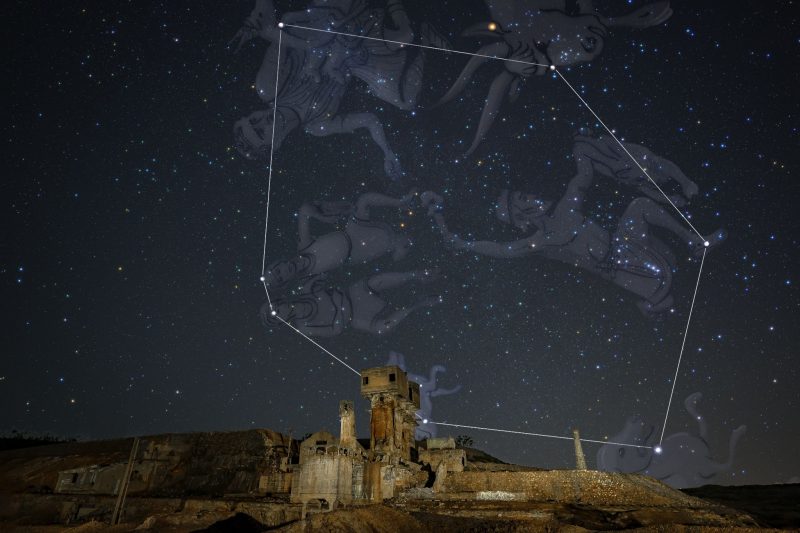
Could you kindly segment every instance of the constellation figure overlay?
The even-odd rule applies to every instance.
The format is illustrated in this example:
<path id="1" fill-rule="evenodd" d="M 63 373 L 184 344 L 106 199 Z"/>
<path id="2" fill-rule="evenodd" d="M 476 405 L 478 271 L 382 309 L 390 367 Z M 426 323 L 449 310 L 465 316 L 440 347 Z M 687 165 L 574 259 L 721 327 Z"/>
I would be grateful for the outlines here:
<path id="1" fill-rule="evenodd" d="M 508 62 L 519 63 L 546 68 L 554 74 L 553 78 L 562 80 L 576 96 L 582 104 L 608 133 L 649 181 L 664 197 L 668 203 L 703 241 L 704 247 L 696 282 L 670 393 L 659 443 L 656 447 L 615 442 L 581 437 L 582 442 L 602 444 L 611 444 L 636 448 L 652 449 L 657 454 L 661 453 L 663 440 L 684 352 L 701 278 L 706 254 L 710 244 L 688 219 L 617 137 L 614 130 L 608 127 L 575 88 L 567 80 L 554 64 L 547 65 L 513 58 L 506 58 L 413 43 L 407 43 L 350 33 L 340 32 L 279 22 L 278 56 L 276 74 L 275 98 L 273 102 L 273 114 L 272 141 L 270 145 L 265 223 L 261 276 L 260 280 L 264 288 L 271 317 L 287 326 L 351 371 L 359 376 L 359 372 L 328 350 L 279 316 L 274 308 L 266 281 L 266 258 L 270 200 L 274 150 L 275 118 L 277 111 L 278 86 L 277 81 L 279 77 L 281 40 L 283 29 L 288 27 L 304 30 L 329 33 L 356 38 L 384 41 L 404 47 L 408 46 Z M 437 425 L 503 433 L 573 441 L 573 436 L 556 435 L 442 422 L 424 419 L 424 423 Z"/>

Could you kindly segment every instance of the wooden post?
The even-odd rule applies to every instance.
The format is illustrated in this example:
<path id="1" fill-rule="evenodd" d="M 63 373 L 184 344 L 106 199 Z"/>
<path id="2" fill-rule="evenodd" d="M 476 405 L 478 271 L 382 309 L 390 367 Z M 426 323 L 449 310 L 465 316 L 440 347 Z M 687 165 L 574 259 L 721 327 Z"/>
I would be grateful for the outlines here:
<path id="1" fill-rule="evenodd" d="M 135 436 L 132 447 L 129 460 L 119 486 L 117 499 L 111 520 L 111 525 L 115 525 L 119 523 L 123 510 L 130 480 L 138 451 L 139 443 L 139 438 Z"/>

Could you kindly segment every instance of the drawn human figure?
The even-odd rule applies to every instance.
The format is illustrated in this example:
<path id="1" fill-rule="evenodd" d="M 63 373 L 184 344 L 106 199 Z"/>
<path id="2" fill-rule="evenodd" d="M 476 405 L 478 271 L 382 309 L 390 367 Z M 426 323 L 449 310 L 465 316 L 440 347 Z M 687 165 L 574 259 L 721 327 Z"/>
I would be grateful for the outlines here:
<path id="1" fill-rule="evenodd" d="M 411 245 L 411 238 L 396 231 L 389 224 L 372 219 L 371 209 L 383 207 L 409 207 L 416 197 L 413 191 L 400 198 L 394 198 L 378 193 L 366 193 L 361 195 L 354 204 L 347 202 L 324 202 L 304 203 L 299 210 L 298 223 L 299 241 L 297 255 L 287 260 L 281 260 L 269 265 L 265 272 L 265 282 L 268 288 L 281 287 L 296 279 L 329 272 L 347 263 L 365 263 L 389 254 L 395 262 L 405 257 Z M 315 220 L 329 224 L 339 223 L 346 216 L 347 221 L 344 227 L 315 237 L 311 231 L 311 221 Z"/>
<path id="2" fill-rule="evenodd" d="M 270 43 L 256 78 L 255 86 L 257 94 L 270 108 L 252 113 L 236 122 L 234 129 L 237 150 L 250 159 L 264 158 L 269 152 L 274 130 L 274 150 L 278 150 L 282 142 L 291 131 L 299 127 L 313 136 L 325 136 L 365 129 L 384 154 L 384 171 L 392 180 L 399 180 L 402 174 L 401 164 L 387 141 L 384 129 L 377 116 L 369 112 L 339 113 L 339 106 L 354 77 L 366 83 L 371 94 L 403 110 L 415 109 L 422 80 L 425 51 L 410 51 L 401 44 L 413 42 L 415 36 L 401 0 L 388 0 L 386 9 L 367 9 L 364 0 L 314 1 L 306 10 L 284 14 L 282 20 L 288 25 L 278 28 L 272 0 L 257 0 L 255 8 L 233 40 L 239 40 L 238 49 L 244 43 L 257 36 Z M 436 41 L 441 38 L 428 24 L 422 24 L 420 38 L 423 43 Z M 339 33 L 322 32 L 293 27 L 289 24 L 319 29 L 332 29 Z M 279 59 L 281 64 L 277 88 L 277 110 L 275 106 L 276 72 Z M 280 35 L 282 51 L 279 58 L 277 44 Z M 350 37 L 341 33 L 357 34 L 368 38 Z M 387 19 L 395 28 L 386 27 Z"/>
<path id="3" fill-rule="evenodd" d="M 623 143 L 625 149 L 614 139 L 608 135 L 593 136 L 590 130 L 583 128 L 574 138 L 573 157 L 579 167 L 577 172 L 593 172 L 599 175 L 615 179 L 619 183 L 636 189 L 653 200 L 662 203 L 667 202 L 664 194 L 671 192 L 668 188 L 673 180 L 681 188 L 681 194 L 669 194 L 669 200 L 677 207 L 685 207 L 698 192 L 698 186 L 673 162 L 655 154 L 644 146 L 629 142 Z M 631 155 L 647 172 L 647 176 L 631 159 Z M 656 185 L 663 190 L 667 189 L 663 195 Z"/>
<path id="4" fill-rule="evenodd" d="M 328 337 L 339 335 L 348 327 L 378 335 L 385 334 L 393 329 L 414 311 L 435 306 L 442 302 L 441 296 L 433 295 L 422 298 L 412 305 L 394 310 L 388 309 L 385 292 L 405 286 L 412 281 L 427 283 L 437 278 L 436 272 L 420 270 L 405 272 L 389 272 L 378 274 L 357 282 L 344 289 L 328 286 L 325 276 L 319 275 L 308 278 L 298 294 L 273 300 L 273 311 L 267 303 L 261 309 L 262 320 L 269 328 L 285 321 L 306 335 Z"/>
<path id="5" fill-rule="evenodd" d="M 423 205 L 427 205 L 445 241 L 455 248 L 499 258 L 517 258 L 537 255 L 587 270 L 642 298 L 637 304 L 644 314 L 658 313 L 670 308 L 673 302 L 671 291 L 674 256 L 668 246 L 650 232 L 654 226 L 675 234 L 697 256 L 703 255 L 705 249 L 715 247 L 725 239 L 726 232 L 720 229 L 702 239 L 651 198 L 639 197 L 630 202 L 612 234 L 582 213 L 586 192 L 594 178 L 593 161 L 580 155 L 576 160 L 577 172 L 568 184 L 566 192 L 559 201 L 553 202 L 532 194 L 505 190 L 501 192 L 495 207 L 497 219 L 531 234 L 513 242 L 467 241 L 448 230 L 442 210 L 442 197 L 430 191 L 422 194 Z M 668 173 L 678 167 L 666 166 L 663 170 Z"/>
<path id="6" fill-rule="evenodd" d="M 446 368 L 441 365 L 434 365 L 430 370 L 428 376 L 419 375 L 409 372 L 403 354 L 391 350 L 386 365 L 399 367 L 408 373 L 408 379 L 420 384 L 420 408 L 417 412 L 418 423 L 415 434 L 416 440 L 423 440 L 429 438 L 435 438 L 437 434 L 437 425 L 425 421 L 432 420 L 433 398 L 436 397 L 454 394 L 462 388 L 460 384 L 450 388 L 442 388 L 438 386 L 437 379 L 438 374 L 446 372 Z"/>
<path id="7" fill-rule="evenodd" d="M 498 63 L 499 74 L 492 81 L 473 141 L 466 154 L 471 154 L 487 134 L 507 94 L 512 102 L 519 96 L 523 80 L 533 75 L 544 75 L 550 65 L 558 67 L 588 62 L 600 55 L 611 28 L 645 28 L 661 24 L 673 14 L 668 2 L 662 1 L 646 5 L 626 15 L 618 17 L 607 17 L 596 12 L 590 0 L 569 1 L 565 0 L 485 0 L 492 19 L 471 26 L 463 32 L 462 36 L 494 40 L 484 44 L 468 62 L 460 75 L 438 104 L 443 104 L 456 98 L 471 82 L 478 69 L 487 62 Z M 511 61 L 495 61 L 493 57 L 504 58 Z"/>
<path id="8" fill-rule="evenodd" d="M 698 412 L 697 405 L 703 396 L 698 392 L 688 396 L 683 404 L 690 416 L 698 423 L 698 436 L 683 431 L 666 437 L 660 447 L 660 453 L 655 453 L 654 449 L 658 441 L 654 426 L 647 424 L 637 417 L 630 418 L 621 432 L 609 440 L 614 442 L 647 446 L 652 448 L 636 448 L 611 444 L 604 444 L 597 453 L 597 470 L 628 473 L 639 473 L 651 476 L 676 488 L 688 488 L 707 484 L 717 475 L 732 470 L 737 442 L 746 431 L 746 426 L 740 426 L 731 433 L 728 445 L 728 460 L 724 463 L 720 463 L 715 460 L 708 444 L 708 430 L 705 418 Z"/>

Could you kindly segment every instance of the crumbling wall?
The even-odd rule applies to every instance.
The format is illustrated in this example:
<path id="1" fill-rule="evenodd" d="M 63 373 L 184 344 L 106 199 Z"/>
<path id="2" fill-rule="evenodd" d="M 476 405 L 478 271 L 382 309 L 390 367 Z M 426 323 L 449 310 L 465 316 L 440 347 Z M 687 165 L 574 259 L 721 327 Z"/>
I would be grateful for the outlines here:
<path id="1" fill-rule="evenodd" d="M 362 461 L 354 461 L 353 464 L 351 486 L 352 484 L 352 493 L 354 501 L 362 500 L 366 498 L 365 483 L 366 483 L 365 476 L 365 463 Z"/>
<path id="2" fill-rule="evenodd" d="M 394 401 L 389 398 L 383 398 L 380 400 L 374 401 L 372 407 L 370 427 L 371 431 L 371 449 L 376 452 L 391 453 L 395 447 Z"/>
<path id="3" fill-rule="evenodd" d="M 301 508 L 286 503 L 255 501 L 240 501 L 128 497 L 122 518 L 124 522 L 140 523 L 149 517 L 155 516 L 163 519 L 162 526 L 174 526 L 199 520 L 205 520 L 211 523 L 239 513 L 246 513 L 268 527 L 274 527 L 300 519 Z M 110 518 L 117 499 L 112 496 L 12 494 L 0 499 L 0 521 L 11 521 L 18 526 L 31 526 L 51 524 L 74 524 L 92 519 L 107 522 Z M 150 531 L 161 531 L 155 528 Z"/>
<path id="4" fill-rule="evenodd" d="M 419 462 L 426 465 L 430 465 L 432 471 L 436 472 L 440 464 L 444 463 L 447 472 L 460 472 L 464 471 L 466 462 L 466 455 L 464 449 L 429 449 L 429 450 L 419 450 Z"/>
<path id="5" fill-rule="evenodd" d="M 488 472 L 463 471 L 447 474 L 438 497 L 445 499 L 484 499 L 565 502 L 593 505 L 643 505 L 647 506 L 668 505 L 706 505 L 702 501 L 688 496 L 647 476 L 593 471 Z"/>
<path id="6" fill-rule="evenodd" d="M 353 465 L 357 460 L 351 457 L 343 455 L 319 455 L 310 458 L 300 465 L 294 480 L 291 493 L 291 501 L 297 503 L 304 503 L 314 500 L 324 500 L 332 506 L 335 502 L 352 503 L 355 493 L 360 493 L 362 489 L 354 490 L 353 483 Z"/>
<path id="7" fill-rule="evenodd" d="M 174 460 L 167 463 L 168 468 L 153 481 L 153 492 L 168 494 L 178 492 L 187 494 L 213 496 L 253 494 L 258 493 L 261 475 L 279 471 L 285 447 L 282 436 L 276 434 L 277 438 L 267 438 L 259 431 L 242 432 L 189 434 L 184 437 L 188 440 L 188 447 L 178 446 L 185 449 Z"/>
<path id="8" fill-rule="evenodd" d="M 448 437 L 432 438 L 425 439 L 424 444 L 425 449 L 431 450 L 448 449 L 455 449 L 456 447 L 455 439 L 451 436 Z"/>
<path id="9" fill-rule="evenodd" d="M 364 490 L 364 494 L 367 499 L 373 501 L 381 501 L 383 498 L 382 485 L 383 487 L 383 474 L 382 470 L 383 464 L 374 462 L 365 463 Z"/>
<path id="10" fill-rule="evenodd" d="M 339 447 L 339 439 L 328 431 L 323 430 L 313 433 L 301 442 L 299 446 L 299 460 L 301 465 L 311 458 L 319 454 L 336 453 Z"/>
<path id="11" fill-rule="evenodd" d="M 110 465 L 95 465 L 67 470 L 59 472 L 58 481 L 53 492 L 65 494 L 99 494 L 112 495 L 117 494 L 121 480 L 126 470 L 126 463 L 117 463 Z M 136 471 L 137 476 L 141 479 L 141 474 Z M 130 478 L 134 478 L 133 472 Z"/>
<path id="12" fill-rule="evenodd" d="M 258 492 L 261 494 L 275 495 L 280 494 L 289 494 L 291 490 L 294 473 L 291 470 L 286 472 L 278 470 L 262 474 L 259 479 Z"/>
<path id="13" fill-rule="evenodd" d="M 227 495 L 258 495 L 262 476 L 277 475 L 272 486 L 288 490 L 286 457 L 294 447 L 290 438 L 268 430 L 251 430 L 238 432 L 175 434 L 142 437 L 140 451 L 133 468 L 128 495 L 147 495 L 165 497 L 192 495 L 216 497 Z M 125 440 L 45 446 L 35 450 L 18 450 L 0 453 L 0 492 L 32 491 L 86 494 L 114 494 L 125 471 L 132 440 Z"/>

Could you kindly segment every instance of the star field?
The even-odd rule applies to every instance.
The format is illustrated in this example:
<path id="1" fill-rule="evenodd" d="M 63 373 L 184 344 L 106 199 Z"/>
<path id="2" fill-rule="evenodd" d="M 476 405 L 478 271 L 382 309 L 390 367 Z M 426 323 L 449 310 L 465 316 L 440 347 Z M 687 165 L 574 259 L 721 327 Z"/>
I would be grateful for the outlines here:
<path id="1" fill-rule="evenodd" d="M 12 42 L 6 54 L 9 113 L 3 132 L 7 168 L 2 193 L 4 240 L 0 268 L 6 341 L 0 366 L 0 431 L 21 430 L 84 438 L 265 427 L 297 436 L 323 428 L 338 429 L 337 401 L 356 398 L 359 432 L 366 434 L 369 418 L 352 373 L 286 327 L 265 328 L 257 315 L 265 297 L 259 279 L 268 168 L 235 152 L 233 122 L 261 107 L 253 83 L 265 46 L 253 41 L 236 54 L 227 45 L 253 6 L 198 1 L 190 5 L 74 2 L 63 5 L 12 7 Z M 623 141 L 637 142 L 674 161 L 701 188 L 685 215 L 704 235 L 724 226 L 729 239 L 707 255 L 666 434 L 697 429 L 681 403 L 693 391 L 704 394 L 698 409 L 709 422 L 711 450 L 724 461 L 731 430 L 747 424 L 731 471 L 714 479 L 719 483 L 773 483 L 800 477 L 798 406 L 798 216 L 796 212 L 800 111 L 795 93 L 800 34 L 794 1 L 775 7 L 674 1 L 669 21 L 644 31 L 613 29 L 602 54 L 589 63 L 559 69 Z M 561 435 L 577 426 L 585 438 L 611 438 L 631 415 L 661 427 L 700 261 L 677 239 L 668 242 L 677 256 L 672 308 L 657 319 L 643 317 L 630 294 L 584 271 L 538 257 L 499 259 L 447 248 L 424 209 L 415 204 L 407 209 L 377 208 L 374 216 L 414 238 L 409 256 L 396 264 L 388 258 L 340 269 L 331 278 L 344 285 L 379 271 L 425 269 L 441 273 L 439 280 L 398 290 L 398 304 L 437 293 L 444 303 L 415 313 L 384 337 L 351 330 L 319 342 L 356 369 L 383 364 L 391 350 L 403 353 L 411 371 L 423 374 L 436 363 L 447 366 L 440 383 L 462 389 L 435 401 L 433 420 Z M 602 129 L 553 72 L 523 80 L 514 103 L 505 100 L 486 139 L 467 157 L 489 84 L 502 66 L 488 62 L 453 103 L 432 108 L 464 67 L 465 57 L 428 51 L 419 108 L 403 112 L 370 95 L 359 81 L 350 84 L 341 109 L 376 113 L 407 175 L 404 189 L 435 190 L 444 196 L 449 226 L 463 238 L 511 241 L 522 235 L 495 219 L 493 207 L 500 189 L 523 190 L 557 201 L 575 170 L 571 140 L 579 128 Z M 296 252 L 298 209 L 305 200 L 355 200 L 360 194 L 388 190 L 381 152 L 363 132 L 315 138 L 298 130 L 289 134 L 274 159 L 267 254 L 273 261 Z M 440 428 L 440 434 L 468 433 L 480 448 L 507 461 L 561 469 L 573 464 L 570 442 Z M 475 41 L 458 36 L 466 26 L 489 18 L 481 1 L 409 2 L 405 4 L 412 21 L 428 20 L 461 50 L 475 50 Z M 612 229 L 636 192 L 608 179 L 597 179 L 586 196 L 587 217 Z M 591 466 L 598 446 L 583 445 Z M 279 11 L 300 9 L 303 3 L 278 4 Z M 608 2 L 595 2 L 606 13 L 621 7 Z M 645 4 L 637 0 L 626 3 L 625 11 Z"/>

